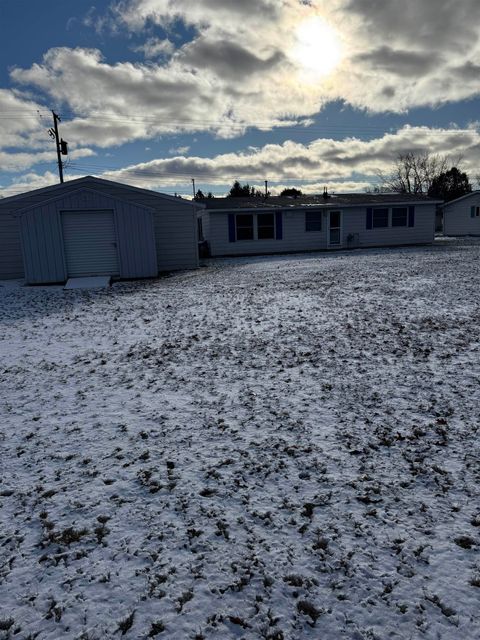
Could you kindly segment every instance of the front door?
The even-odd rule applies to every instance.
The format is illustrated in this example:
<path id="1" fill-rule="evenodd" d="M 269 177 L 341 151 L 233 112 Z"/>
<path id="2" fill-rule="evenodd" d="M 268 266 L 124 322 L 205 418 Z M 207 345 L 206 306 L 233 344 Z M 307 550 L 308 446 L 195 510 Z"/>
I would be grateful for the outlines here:
<path id="1" fill-rule="evenodd" d="M 341 246 L 342 242 L 342 215 L 341 211 L 329 211 L 328 245 L 330 247 Z"/>

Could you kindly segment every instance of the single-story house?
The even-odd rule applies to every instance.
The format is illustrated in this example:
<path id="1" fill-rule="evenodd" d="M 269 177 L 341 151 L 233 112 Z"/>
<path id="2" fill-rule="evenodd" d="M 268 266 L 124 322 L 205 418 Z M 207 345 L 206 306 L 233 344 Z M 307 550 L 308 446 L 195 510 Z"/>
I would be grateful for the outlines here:
<path id="1" fill-rule="evenodd" d="M 443 205 L 443 227 L 444 235 L 456 236 L 463 235 L 480 235 L 480 190 L 476 190 L 452 201 L 448 202 Z"/>
<path id="2" fill-rule="evenodd" d="M 328 194 L 323 195 L 290 197 L 217 198 L 202 200 L 206 208 L 198 212 L 200 234 L 207 243 L 212 257 L 219 256 L 246 255 L 347 248 L 426 244 L 434 242 L 436 200 L 423 196 L 407 194 Z"/>
<path id="3" fill-rule="evenodd" d="M 72 277 L 107 275 L 117 278 L 131 278 L 152 277 L 163 271 L 194 268 L 198 266 L 197 203 L 148 190 L 89 176 L 9 197 L 0 200 L 0 279 L 23 278 L 30 284 L 63 282 Z"/>

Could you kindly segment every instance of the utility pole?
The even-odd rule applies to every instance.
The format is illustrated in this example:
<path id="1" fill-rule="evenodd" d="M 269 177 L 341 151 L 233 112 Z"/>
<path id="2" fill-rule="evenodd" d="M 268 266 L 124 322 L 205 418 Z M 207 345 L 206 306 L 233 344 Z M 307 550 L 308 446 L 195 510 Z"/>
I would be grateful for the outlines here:
<path id="1" fill-rule="evenodd" d="M 63 172 L 63 166 L 62 162 L 61 155 L 68 155 L 68 147 L 67 142 L 62 139 L 60 139 L 58 129 L 58 124 L 61 120 L 59 116 L 52 110 L 54 125 L 53 129 L 49 129 L 49 134 L 55 141 L 56 145 L 58 168 L 59 173 L 60 183 L 64 183 Z"/>
<path id="2" fill-rule="evenodd" d="M 193 198 L 195 199 L 196 194 L 195 189 L 195 179 L 193 178 L 191 179 L 192 183 L 193 193 Z"/>

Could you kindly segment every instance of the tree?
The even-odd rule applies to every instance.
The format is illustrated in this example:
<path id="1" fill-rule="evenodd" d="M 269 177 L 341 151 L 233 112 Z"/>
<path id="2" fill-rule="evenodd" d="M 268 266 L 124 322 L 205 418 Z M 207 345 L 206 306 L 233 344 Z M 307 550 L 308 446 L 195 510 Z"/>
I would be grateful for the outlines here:
<path id="1" fill-rule="evenodd" d="M 241 185 L 239 181 L 235 181 L 232 186 L 229 192 L 228 197 L 250 197 L 250 184 Z"/>
<path id="2" fill-rule="evenodd" d="M 287 197 L 296 197 L 301 196 L 303 195 L 302 191 L 293 187 L 291 188 L 285 188 L 280 194 L 280 196 Z"/>
<path id="3" fill-rule="evenodd" d="M 434 178 L 428 192 L 428 196 L 443 200 L 447 202 L 453 200 L 471 192 L 472 190 L 467 173 L 460 171 L 457 167 L 454 167 L 442 173 Z"/>
<path id="4" fill-rule="evenodd" d="M 262 192 L 252 187 L 247 183 L 245 185 L 241 185 L 239 181 L 235 181 L 232 186 L 227 197 L 263 197 L 264 195 Z"/>
<path id="5" fill-rule="evenodd" d="M 390 174 L 379 173 L 379 177 L 382 182 L 382 189 L 388 191 L 399 193 L 427 194 L 434 180 L 449 169 L 449 164 L 451 164 L 446 156 L 441 156 L 437 154 L 431 155 L 427 152 L 416 153 L 412 152 L 404 154 L 399 154 L 395 162 L 392 170 Z"/>
<path id="6" fill-rule="evenodd" d="M 197 201 L 205 199 L 205 196 L 203 192 L 199 189 L 198 189 L 194 198 Z"/>

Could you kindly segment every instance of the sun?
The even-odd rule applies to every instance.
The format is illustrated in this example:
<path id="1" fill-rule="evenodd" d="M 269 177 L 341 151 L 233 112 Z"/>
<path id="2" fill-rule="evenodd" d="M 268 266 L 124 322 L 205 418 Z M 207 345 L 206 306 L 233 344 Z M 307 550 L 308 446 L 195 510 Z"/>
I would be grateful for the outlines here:
<path id="1" fill-rule="evenodd" d="M 342 55 L 342 49 L 340 39 L 335 29 L 320 17 L 316 16 L 299 23 L 294 34 L 295 43 L 290 53 L 291 59 L 297 63 L 301 70 L 310 75 L 324 76 L 331 74 L 340 63 Z"/>

